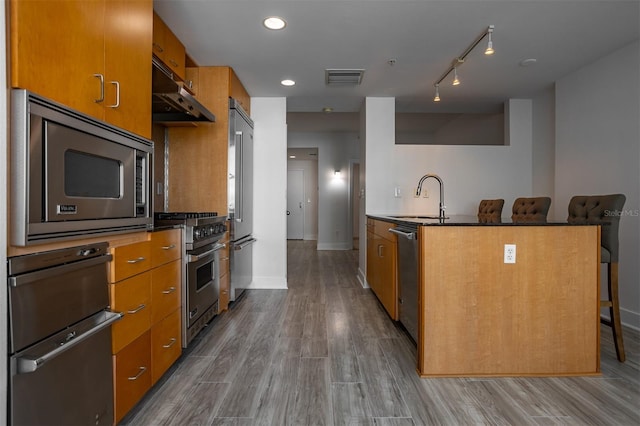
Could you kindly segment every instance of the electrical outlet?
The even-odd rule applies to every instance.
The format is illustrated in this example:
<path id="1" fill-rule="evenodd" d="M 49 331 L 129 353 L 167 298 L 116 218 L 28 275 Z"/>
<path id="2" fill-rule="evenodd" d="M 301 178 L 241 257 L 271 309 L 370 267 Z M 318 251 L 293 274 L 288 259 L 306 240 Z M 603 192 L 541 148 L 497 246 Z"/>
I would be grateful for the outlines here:
<path id="1" fill-rule="evenodd" d="M 395 187 L 394 190 L 394 194 L 395 198 L 400 198 L 402 197 L 401 188 L 399 187 Z"/>
<path id="2" fill-rule="evenodd" d="M 505 244 L 504 247 L 504 263 L 510 263 L 515 264 L 516 262 L 516 245 L 514 244 Z"/>
<path id="3" fill-rule="evenodd" d="M 422 193 L 423 198 L 429 198 L 429 191 L 426 189 L 424 189 Z"/>
<path id="4" fill-rule="evenodd" d="M 164 190 L 163 185 L 161 182 L 156 182 L 156 195 L 163 195 Z"/>

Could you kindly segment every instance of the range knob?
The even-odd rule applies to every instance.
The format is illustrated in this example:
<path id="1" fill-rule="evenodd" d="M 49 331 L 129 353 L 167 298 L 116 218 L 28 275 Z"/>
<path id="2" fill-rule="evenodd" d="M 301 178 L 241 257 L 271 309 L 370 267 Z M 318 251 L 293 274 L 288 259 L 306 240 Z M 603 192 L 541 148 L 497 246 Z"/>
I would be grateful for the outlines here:
<path id="1" fill-rule="evenodd" d="M 196 239 L 200 238 L 201 234 L 201 232 L 200 228 L 194 228 L 193 235 L 194 233 L 194 239 Z"/>

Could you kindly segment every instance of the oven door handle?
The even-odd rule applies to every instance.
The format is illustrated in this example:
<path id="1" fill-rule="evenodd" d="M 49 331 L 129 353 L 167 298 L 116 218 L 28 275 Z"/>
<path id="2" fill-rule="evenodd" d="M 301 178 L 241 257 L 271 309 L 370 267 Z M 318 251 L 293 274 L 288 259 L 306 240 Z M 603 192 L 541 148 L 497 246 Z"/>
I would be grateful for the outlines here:
<path id="1" fill-rule="evenodd" d="M 215 244 L 213 248 L 202 253 L 196 255 L 192 254 L 188 254 L 187 257 L 187 262 L 190 263 L 196 262 L 205 258 L 222 249 L 226 247 L 226 245 L 225 244 L 221 244 L 217 243 L 219 244 Z"/>
<path id="2" fill-rule="evenodd" d="M 104 311 L 106 319 L 96 326 L 79 335 L 74 332 L 68 334 L 66 340 L 58 343 L 58 347 L 51 351 L 41 355 L 28 354 L 23 357 L 16 358 L 17 369 L 17 373 L 29 373 L 34 372 L 53 359 L 97 333 L 103 330 L 122 318 L 124 314 L 116 312 Z"/>

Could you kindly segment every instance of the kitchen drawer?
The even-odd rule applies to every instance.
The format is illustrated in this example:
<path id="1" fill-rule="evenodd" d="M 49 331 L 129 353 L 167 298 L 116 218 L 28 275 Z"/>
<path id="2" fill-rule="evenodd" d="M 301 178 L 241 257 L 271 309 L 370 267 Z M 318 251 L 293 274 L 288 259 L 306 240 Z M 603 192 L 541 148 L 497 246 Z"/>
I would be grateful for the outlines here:
<path id="1" fill-rule="evenodd" d="M 112 326 L 112 345 L 113 353 L 117 353 L 123 348 L 150 328 L 151 324 L 151 272 L 146 272 L 114 284 L 110 284 L 111 307 L 114 311 L 124 313 L 124 317 Z"/>
<path id="2" fill-rule="evenodd" d="M 219 251 L 219 271 L 221 277 L 229 273 L 230 263 L 229 243 L 225 242 L 225 247 Z"/>
<path id="3" fill-rule="evenodd" d="M 115 392 L 115 423 L 118 423 L 127 413 L 143 396 L 151 387 L 152 383 L 151 366 L 151 332 L 147 331 L 142 335 L 124 348 L 113 357 L 114 378 Z"/>
<path id="4" fill-rule="evenodd" d="M 112 283 L 122 280 L 143 272 L 151 268 L 151 244 L 148 240 L 140 242 L 111 248 L 110 251 L 113 256 L 113 260 L 110 264 L 110 271 L 109 278 Z"/>
<path id="5" fill-rule="evenodd" d="M 152 384 L 155 384 L 172 364 L 180 357 L 182 348 L 181 345 L 181 336 L 180 309 L 176 309 L 175 311 L 160 322 L 154 325 L 151 330 Z"/>
<path id="6" fill-rule="evenodd" d="M 151 261 L 152 267 L 156 267 L 172 261 L 181 258 L 181 229 L 172 229 L 170 230 L 161 231 L 151 233 Z"/>
<path id="7" fill-rule="evenodd" d="M 396 242 L 396 235 L 389 232 L 389 228 L 395 228 L 396 226 L 394 223 L 377 220 L 374 220 L 374 233 L 392 242 Z"/>
<path id="8" fill-rule="evenodd" d="M 175 261 L 154 269 L 151 272 L 151 323 L 154 324 L 160 321 L 176 309 L 180 307 L 181 297 L 181 260 L 175 260 Z"/>

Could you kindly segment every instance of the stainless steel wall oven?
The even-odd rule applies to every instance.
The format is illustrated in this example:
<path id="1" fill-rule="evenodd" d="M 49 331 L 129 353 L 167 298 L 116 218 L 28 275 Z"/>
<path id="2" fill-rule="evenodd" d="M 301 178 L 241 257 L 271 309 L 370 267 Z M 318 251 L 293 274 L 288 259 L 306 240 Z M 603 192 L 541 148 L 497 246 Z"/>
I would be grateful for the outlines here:
<path id="1" fill-rule="evenodd" d="M 153 227 L 151 196 L 153 142 L 80 113 L 24 90 L 14 89 L 12 93 L 11 134 L 11 244 L 18 246 L 84 236 L 88 234 L 125 232 Z"/>
<path id="2" fill-rule="evenodd" d="M 9 338 L 10 377 L 9 390 L 9 420 L 12 425 L 75 425 L 84 424 L 111 425 L 113 421 L 113 386 L 111 352 L 111 324 L 121 318 L 121 314 L 108 311 L 109 301 L 106 263 L 112 258 L 107 252 L 107 242 L 14 257 L 8 260 Z"/>

